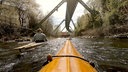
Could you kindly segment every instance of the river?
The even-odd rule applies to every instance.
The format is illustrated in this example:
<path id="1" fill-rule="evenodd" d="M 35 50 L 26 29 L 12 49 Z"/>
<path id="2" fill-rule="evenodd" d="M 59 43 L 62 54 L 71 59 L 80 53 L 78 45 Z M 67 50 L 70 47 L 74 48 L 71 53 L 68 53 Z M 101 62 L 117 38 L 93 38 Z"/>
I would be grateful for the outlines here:
<path id="1" fill-rule="evenodd" d="M 102 39 L 96 38 L 72 38 L 72 42 L 78 51 L 82 54 L 84 58 L 95 63 L 96 67 L 96 69 L 100 72 L 128 72 L 128 39 L 114 39 L 100 38 Z M 58 39 L 54 39 L 47 42 L 47 44 L 40 46 L 36 47 L 35 49 L 24 51 L 21 54 L 18 50 L 14 50 L 14 48 L 19 44 L 15 43 L 12 43 L 4 44 L 4 48 L 3 45 L 2 47 L 3 43 L 0 43 L 0 72 L 35 72 L 39 71 L 42 67 L 43 64 L 46 60 L 46 56 L 49 54 L 55 55 L 63 46 L 66 40 L 66 38 L 56 38 Z"/>

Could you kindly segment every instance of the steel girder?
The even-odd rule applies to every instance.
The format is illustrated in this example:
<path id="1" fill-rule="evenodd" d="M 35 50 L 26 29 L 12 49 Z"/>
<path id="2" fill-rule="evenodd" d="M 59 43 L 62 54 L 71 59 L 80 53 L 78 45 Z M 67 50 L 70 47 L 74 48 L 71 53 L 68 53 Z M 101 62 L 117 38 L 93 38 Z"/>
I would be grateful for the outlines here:
<path id="1" fill-rule="evenodd" d="M 39 25 L 40 25 L 50 16 L 61 6 L 64 2 L 67 2 L 66 12 L 65 19 L 65 25 L 66 29 L 70 32 L 72 32 L 70 29 L 70 21 L 72 21 L 72 17 L 77 6 L 78 2 L 83 5 L 85 9 L 86 9 L 92 14 L 93 14 L 93 10 L 92 10 L 81 0 L 62 0 L 49 14 L 42 20 L 40 21 Z M 60 23 L 59 27 L 61 25 Z M 55 28 L 54 32 L 56 30 Z M 74 26 L 75 26 L 75 25 L 74 24 Z M 57 28 L 58 28 L 58 27 L 57 26 Z"/>

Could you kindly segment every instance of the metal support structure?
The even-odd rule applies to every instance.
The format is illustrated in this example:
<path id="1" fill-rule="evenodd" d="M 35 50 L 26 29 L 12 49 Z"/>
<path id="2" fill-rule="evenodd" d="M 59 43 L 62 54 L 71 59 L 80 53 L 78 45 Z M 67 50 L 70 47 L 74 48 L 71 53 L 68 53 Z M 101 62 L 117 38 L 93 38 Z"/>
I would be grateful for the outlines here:
<path id="1" fill-rule="evenodd" d="M 82 0 L 78 0 L 78 2 L 82 5 L 83 5 L 84 8 L 88 10 L 92 15 L 93 13 L 93 12 Z"/>
<path id="2" fill-rule="evenodd" d="M 52 15 L 64 2 L 65 2 L 67 1 L 63 0 L 50 12 L 43 20 L 40 21 L 39 25 L 41 25 L 47 18 L 48 20 L 48 17 Z"/>
<path id="3" fill-rule="evenodd" d="M 71 26 L 70 25 L 69 27 L 71 30 L 72 32 L 73 30 Z"/>
<path id="4" fill-rule="evenodd" d="M 76 27 L 74 22 L 71 18 L 71 20 L 73 24 L 75 29 L 76 29 Z"/>
<path id="5" fill-rule="evenodd" d="M 60 31 L 62 32 L 65 28 L 65 27 Z"/>
<path id="6" fill-rule="evenodd" d="M 56 28 L 53 32 L 57 30 L 61 24 L 65 21 L 65 19 L 61 21 L 61 22 Z"/>
<path id="7" fill-rule="evenodd" d="M 91 14 L 93 14 L 93 10 L 92 10 L 81 0 L 62 0 L 49 14 L 42 20 L 39 22 L 39 26 L 41 26 L 42 23 L 50 16 L 61 6 L 64 2 L 67 2 L 67 6 L 66 11 L 65 20 L 62 21 L 59 25 L 54 31 L 65 21 L 65 25 L 66 29 L 70 32 L 72 32 L 70 29 L 70 22 L 71 20 L 76 30 L 76 28 L 74 21 L 73 23 L 72 17 L 78 3 L 78 2 L 83 5 L 84 8 L 88 10 Z"/>
<path id="8" fill-rule="evenodd" d="M 67 6 L 65 20 L 66 18 L 65 25 L 66 28 L 69 32 L 73 32 L 69 29 L 71 19 L 75 10 L 78 3 L 78 1 L 76 0 L 67 0 Z"/>
<path id="9" fill-rule="evenodd" d="M 69 32 L 71 32 L 70 28 L 69 30 L 70 24 L 71 19 L 76 7 L 78 2 L 83 5 L 85 9 L 86 9 L 92 14 L 93 14 L 93 10 L 92 10 L 81 0 L 67 0 L 67 7 L 66 16 L 66 20 L 65 24 L 66 28 Z"/>

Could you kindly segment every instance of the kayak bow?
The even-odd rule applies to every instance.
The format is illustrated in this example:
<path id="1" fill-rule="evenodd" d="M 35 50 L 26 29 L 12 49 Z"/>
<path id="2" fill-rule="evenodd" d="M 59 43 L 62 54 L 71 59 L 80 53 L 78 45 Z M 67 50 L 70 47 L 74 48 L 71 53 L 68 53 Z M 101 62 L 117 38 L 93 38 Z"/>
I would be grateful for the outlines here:
<path id="1" fill-rule="evenodd" d="M 70 40 L 67 40 L 64 46 L 57 54 L 53 60 L 42 68 L 39 72 L 97 72 L 96 69 L 91 66 L 88 62 L 89 61 L 86 61 L 79 58 L 82 58 L 82 54 L 81 56 L 80 54 L 75 48 L 71 42 Z"/>

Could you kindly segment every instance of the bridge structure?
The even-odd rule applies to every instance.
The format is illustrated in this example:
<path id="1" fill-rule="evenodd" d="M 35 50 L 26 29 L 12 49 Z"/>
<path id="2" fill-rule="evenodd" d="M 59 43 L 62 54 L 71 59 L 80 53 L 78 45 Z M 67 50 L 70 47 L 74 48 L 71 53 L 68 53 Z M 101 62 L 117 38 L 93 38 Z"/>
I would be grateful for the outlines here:
<path id="1" fill-rule="evenodd" d="M 70 26 L 70 22 L 72 22 L 75 28 L 76 28 L 76 27 L 72 19 L 72 17 L 77 6 L 78 2 L 86 9 L 92 14 L 93 14 L 93 10 L 92 10 L 81 0 L 63 0 L 51 11 L 48 15 L 47 14 L 45 18 L 40 21 L 38 26 L 41 26 L 45 21 L 46 20 L 57 10 L 58 10 L 59 7 L 66 2 L 67 3 L 66 10 L 65 19 L 61 21 L 59 25 L 56 27 L 54 31 L 58 30 L 56 29 L 60 27 L 58 26 L 62 26 L 61 25 L 65 20 L 65 26 L 62 30 L 65 28 L 66 28 L 68 32 L 72 32 L 71 28 L 72 29 Z"/>

